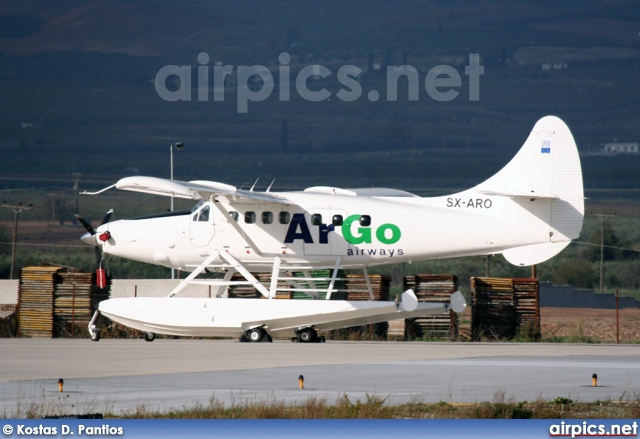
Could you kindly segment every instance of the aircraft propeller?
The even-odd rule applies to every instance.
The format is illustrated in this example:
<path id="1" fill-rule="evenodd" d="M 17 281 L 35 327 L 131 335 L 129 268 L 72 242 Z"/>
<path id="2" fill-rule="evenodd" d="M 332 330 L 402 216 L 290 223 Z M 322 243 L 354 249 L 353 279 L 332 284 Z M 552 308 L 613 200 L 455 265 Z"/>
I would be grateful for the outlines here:
<path id="1" fill-rule="evenodd" d="M 97 241 L 94 237 L 96 235 L 96 231 L 83 217 L 78 214 L 75 214 L 76 219 L 78 220 L 87 231 L 88 233 L 83 236 L 82 240 L 87 243 L 95 246 L 96 266 L 98 268 L 100 268 L 102 259 L 102 250 Z M 106 214 L 102 221 L 100 225 L 101 226 L 109 222 L 113 213 L 113 209 L 110 209 Z M 110 238 L 110 234 L 107 230 L 99 235 L 98 239 L 104 242 Z"/>

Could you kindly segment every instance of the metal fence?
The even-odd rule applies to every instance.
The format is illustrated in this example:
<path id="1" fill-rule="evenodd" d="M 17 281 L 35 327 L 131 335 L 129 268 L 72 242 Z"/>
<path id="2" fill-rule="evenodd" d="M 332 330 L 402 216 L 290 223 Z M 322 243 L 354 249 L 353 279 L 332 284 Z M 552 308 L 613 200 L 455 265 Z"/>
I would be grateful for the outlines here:
<path id="1" fill-rule="evenodd" d="M 597 293 L 592 289 L 583 289 L 570 286 L 556 286 L 549 282 L 540 282 L 540 307 L 580 308 L 616 309 L 616 300 L 615 293 Z M 640 308 L 640 302 L 632 297 L 619 297 L 619 308 Z"/>

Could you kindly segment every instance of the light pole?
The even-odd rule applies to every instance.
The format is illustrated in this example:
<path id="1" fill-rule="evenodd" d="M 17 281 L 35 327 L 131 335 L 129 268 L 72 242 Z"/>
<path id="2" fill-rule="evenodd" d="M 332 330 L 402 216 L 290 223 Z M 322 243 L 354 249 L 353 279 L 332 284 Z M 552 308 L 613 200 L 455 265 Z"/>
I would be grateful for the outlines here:
<path id="1" fill-rule="evenodd" d="M 177 150 L 181 150 L 185 148 L 185 146 L 183 142 L 176 142 L 178 143 L 171 144 L 170 147 L 170 179 L 173 180 L 174 178 L 174 173 L 173 168 L 174 170 L 173 161 L 173 154 L 174 148 Z M 173 196 L 171 196 L 171 212 L 173 212 L 174 208 Z"/>
<path id="2" fill-rule="evenodd" d="M 615 213 L 613 214 L 605 214 L 607 213 L 600 214 L 596 214 L 590 213 L 590 216 L 598 217 L 601 221 L 601 247 L 600 270 L 600 293 L 604 292 L 603 291 L 603 270 L 604 248 L 604 224 L 606 219 L 615 217 Z"/>
<path id="3" fill-rule="evenodd" d="M 170 180 L 172 180 L 173 182 L 174 176 L 173 153 L 174 149 L 181 150 L 185 148 L 185 144 L 182 142 L 178 142 L 170 145 Z M 172 194 L 171 198 L 171 202 L 170 211 L 173 212 L 174 210 L 174 198 Z M 175 269 L 171 268 L 171 279 L 175 279 Z"/>
<path id="4" fill-rule="evenodd" d="M 82 174 L 80 173 L 73 173 L 72 175 L 74 179 L 74 184 L 73 189 L 75 193 L 76 197 L 75 202 L 75 213 L 79 215 L 79 181 Z M 74 218 L 74 223 L 77 222 Z"/>
<path id="5" fill-rule="evenodd" d="M 15 260 L 17 233 L 18 217 L 19 213 L 23 210 L 32 210 L 32 203 L 28 206 L 24 206 L 20 203 L 16 205 L 10 205 L 3 201 L 2 208 L 8 208 L 13 209 L 14 213 L 14 227 L 13 234 L 12 253 L 11 264 L 10 279 L 13 279 Z"/>

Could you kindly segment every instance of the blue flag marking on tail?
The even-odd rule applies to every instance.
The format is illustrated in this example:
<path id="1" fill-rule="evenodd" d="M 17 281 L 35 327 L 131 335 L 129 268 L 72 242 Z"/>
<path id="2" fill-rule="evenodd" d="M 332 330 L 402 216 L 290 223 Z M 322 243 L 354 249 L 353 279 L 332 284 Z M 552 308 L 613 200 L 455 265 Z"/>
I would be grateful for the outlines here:
<path id="1" fill-rule="evenodd" d="M 548 154 L 551 153 L 551 141 L 549 140 L 542 140 L 541 143 L 541 153 L 546 154 L 544 153 Z"/>

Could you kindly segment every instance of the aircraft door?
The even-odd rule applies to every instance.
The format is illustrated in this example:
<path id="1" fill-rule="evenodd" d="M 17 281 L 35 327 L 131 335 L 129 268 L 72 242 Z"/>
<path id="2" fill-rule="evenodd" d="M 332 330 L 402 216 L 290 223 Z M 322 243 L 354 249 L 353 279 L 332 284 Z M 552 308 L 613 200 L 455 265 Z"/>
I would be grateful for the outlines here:
<path id="1" fill-rule="evenodd" d="M 189 232 L 191 245 L 195 247 L 203 247 L 209 244 L 213 237 L 215 232 L 213 209 L 210 203 L 205 203 L 197 210 L 191 213 L 190 218 Z"/>
<path id="2" fill-rule="evenodd" d="M 313 243 L 305 243 L 304 248 L 305 255 L 346 255 L 349 245 L 344 239 L 341 232 L 342 221 L 348 216 L 344 210 L 326 209 L 311 209 L 305 216 L 311 230 L 311 235 L 313 239 Z"/>

